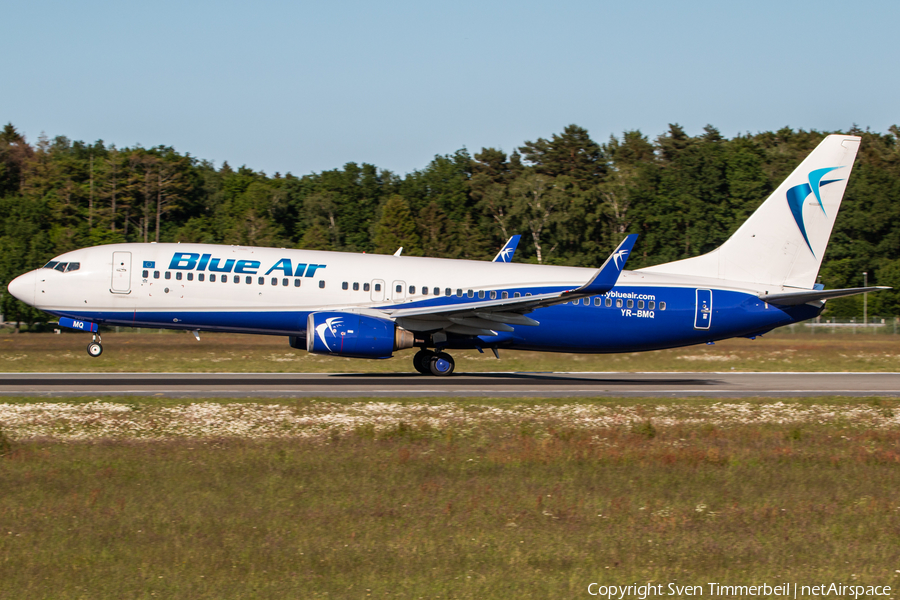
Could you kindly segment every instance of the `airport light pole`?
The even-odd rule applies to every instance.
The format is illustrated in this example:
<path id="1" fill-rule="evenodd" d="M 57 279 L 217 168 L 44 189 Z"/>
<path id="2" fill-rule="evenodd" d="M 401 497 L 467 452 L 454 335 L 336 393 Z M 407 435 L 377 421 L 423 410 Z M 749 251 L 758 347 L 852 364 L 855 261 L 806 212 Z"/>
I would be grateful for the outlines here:
<path id="1" fill-rule="evenodd" d="M 864 326 L 867 326 L 867 292 L 864 292 L 864 320 L 863 322 Z M 867 272 L 863 272 L 864 278 L 864 287 L 867 287 Z"/>

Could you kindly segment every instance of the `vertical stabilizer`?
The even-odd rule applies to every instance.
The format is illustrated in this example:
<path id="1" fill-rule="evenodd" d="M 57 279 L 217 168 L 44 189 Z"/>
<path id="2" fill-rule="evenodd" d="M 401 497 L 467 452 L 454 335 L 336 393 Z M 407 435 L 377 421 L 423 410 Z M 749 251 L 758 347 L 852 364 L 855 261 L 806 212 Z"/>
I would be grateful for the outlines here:
<path id="1" fill-rule="evenodd" d="M 718 278 L 738 282 L 746 282 L 776 287 L 811 289 L 815 281 L 840 205 L 860 143 L 860 137 L 845 135 L 828 135 L 816 148 L 724 244 L 712 252 L 701 256 L 647 268 L 643 271 Z"/>

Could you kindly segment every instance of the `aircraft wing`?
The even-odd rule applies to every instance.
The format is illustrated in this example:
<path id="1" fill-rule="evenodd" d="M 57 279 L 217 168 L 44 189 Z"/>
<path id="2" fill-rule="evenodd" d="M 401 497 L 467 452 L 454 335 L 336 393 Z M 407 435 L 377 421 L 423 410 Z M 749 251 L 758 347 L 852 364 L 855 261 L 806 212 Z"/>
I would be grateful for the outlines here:
<path id="1" fill-rule="evenodd" d="M 537 308 L 558 304 L 581 298 L 605 293 L 614 287 L 638 236 L 633 233 L 626 238 L 587 283 L 575 289 L 516 298 L 499 299 L 424 307 L 406 308 L 401 307 L 379 309 L 385 315 L 398 320 L 402 327 L 416 331 L 443 329 L 450 332 L 471 335 L 496 335 L 496 331 L 513 331 L 512 325 L 537 326 L 539 322 L 524 315 Z"/>
<path id="2" fill-rule="evenodd" d="M 521 236 L 517 234 L 510 237 L 509 239 L 503 247 L 494 258 L 492 262 L 502 262 L 507 263 L 511 262 L 514 255 Z"/>
<path id="3" fill-rule="evenodd" d="M 783 306 L 790 306 L 836 298 L 850 296 L 868 292 L 872 292 L 892 288 L 885 286 L 876 286 L 872 287 L 864 287 L 829 290 L 806 290 L 794 292 L 787 292 L 771 294 L 760 294 L 759 298 L 768 303 Z"/>

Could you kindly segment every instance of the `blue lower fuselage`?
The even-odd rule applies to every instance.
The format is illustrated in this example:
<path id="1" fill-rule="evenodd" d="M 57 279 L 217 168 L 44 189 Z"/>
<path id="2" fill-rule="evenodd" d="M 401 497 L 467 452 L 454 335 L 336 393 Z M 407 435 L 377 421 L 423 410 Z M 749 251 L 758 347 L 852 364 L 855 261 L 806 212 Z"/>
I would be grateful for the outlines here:
<path id="1" fill-rule="evenodd" d="M 500 332 L 495 336 L 468 337 L 451 335 L 443 346 L 447 348 L 495 347 L 525 350 L 582 353 L 607 353 L 644 351 L 697 344 L 734 337 L 751 337 L 781 326 L 813 318 L 822 311 L 819 307 L 806 304 L 784 307 L 767 304 L 754 295 L 737 291 L 663 286 L 624 286 L 615 288 L 605 295 L 586 298 L 576 304 L 568 303 L 540 308 L 527 315 L 540 322 L 540 326 L 515 326 L 513 332 Z M 304 337 L 309 310 L 168 310 L 122 312 L 118 311 L 48 311 L 55 315 L 96 322 L 102 325 L 212 331 Z M 404 308 L 450 304 L 459 306 L 478 301 L 477 297 L 442 296 L 402 303 Z M 561 288 L 540 287 L 512 289 L 508 293 L 535 294 L 554 292 Z"/>

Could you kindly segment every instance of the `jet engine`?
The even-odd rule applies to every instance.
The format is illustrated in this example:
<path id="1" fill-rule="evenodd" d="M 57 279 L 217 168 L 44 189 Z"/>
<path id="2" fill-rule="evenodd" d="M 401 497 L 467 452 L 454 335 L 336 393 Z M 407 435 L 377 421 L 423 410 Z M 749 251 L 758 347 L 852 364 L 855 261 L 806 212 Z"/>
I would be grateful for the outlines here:
<path id="1" fill-rule="evenodd" d="M 306 336 L 307 351 L 311 353 L 360 358 L 390 358 L 393 351 L 413 347 L 415 340 L 413 333 L 399 327 L 393 322 L 389 320 L 346 312 L 315 312 L 308 316 Z"/>

